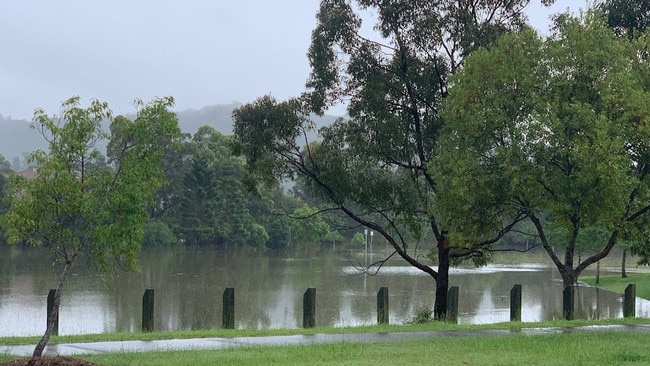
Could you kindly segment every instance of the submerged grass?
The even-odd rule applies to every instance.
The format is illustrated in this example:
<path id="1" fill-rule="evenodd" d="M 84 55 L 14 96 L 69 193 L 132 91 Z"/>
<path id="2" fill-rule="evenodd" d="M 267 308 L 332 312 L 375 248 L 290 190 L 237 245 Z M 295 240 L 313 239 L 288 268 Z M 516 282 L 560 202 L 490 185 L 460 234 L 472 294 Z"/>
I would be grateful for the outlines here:
<path id="1" fill-rule="evenodd" d="M 619 319 L 589 320 L 575 320 L 571 321 L 561 320 L 538 322 L 508 322 L 476 325 L 464 324 L 459 325 L 450 323 L 435 321 L 419 324 L 389 325 L 377 325 L 350 327 L 319 327 L 308 329 L 301 328 L 297 329 L 237 329 L 233 330 L 225 329 L 141 333 L 109 333 L 78 335 L 54 336 L 50 338 L 50 344 L 67 343 L 143 340 L 141 341 L 173 339 L 210 338 L 225 338 L 290 335 L 331 334 L 366 333 L 398 332 L 436 331 L 447 330 L 472 330 L 499 329 L 518 330 L 526 328 L 573 327 L 591 325 L 601 325 L 620 324 L 624 325 L 641 324 L 650 324 L 650 319 L 638 318 L 623 318 Z M 0 345 L 35 345 L 41 337 L 0 337 Z"/>
<path id="2" fill-rule="evenodd" d="M 527 336 L 519 335 L 492 337 L 488 336 L 474 337 L 434 337 L 426 339 L 367 344 L 343 343 L 303 346 L 246 347 L 211 351 L 180 351 L 91 355 L 79 357 L 103 365 L 181 365 L 216 364 L 259 365 L 397 365 L 412 364 L 479 365 L 608 365 L 612 364 L 641 365 L 650 364 L 650 334 L 629 332 L 570 332 L 570 333 Z M 0 362 L 9 359 L 0 355 Z"/>

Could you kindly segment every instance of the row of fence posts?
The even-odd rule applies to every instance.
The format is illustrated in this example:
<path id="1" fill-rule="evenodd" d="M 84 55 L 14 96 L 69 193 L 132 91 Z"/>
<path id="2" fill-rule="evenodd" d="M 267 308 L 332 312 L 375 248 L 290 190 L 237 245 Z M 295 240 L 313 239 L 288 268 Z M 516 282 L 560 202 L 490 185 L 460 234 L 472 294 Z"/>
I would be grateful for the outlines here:
<path id="1" fill-rule="evenodd" d="M 235 329 L 235 288 L 226 288 L 222 296 L 223 305 L 222 310 L 222 328 L 227 329 Z M 316 288 L 308 288 L 303 296 L 303 328 L 312 328 L 316 326 Z M 143 296 L 142 305 L 142 332 L 152 332 L 154 328 L 154 289 L 146 289 Z M 377 294 L 377 324 L 389 324 L 389 300 L 388 287 L 381 287 Z M 522 310 L 522 284 L 515 284 L 510 292 L 510 321 L 521 321 Z M 459 287 L 455 286 L 449 288 L 447 298 L 447 311 L 446 322 L 458 323 Z M 563 291 L 563 317 L 568 320 L 574 320 L 575 310 L 575 286 L 566 286 Z M 623 317 L 634 317 L 636 312 L 636 284 L 631 284 L 625 289 L 623 307 Z M 58 327 L 59 323 L 58 314 L 52 314 L 53 303 L 56 290 L 52 289 L 48 292 L 47 303 L 47 321 L 49 322 L 50 316 L 55 316 L 54 325 L 52 335 L 58 335 Z"/>

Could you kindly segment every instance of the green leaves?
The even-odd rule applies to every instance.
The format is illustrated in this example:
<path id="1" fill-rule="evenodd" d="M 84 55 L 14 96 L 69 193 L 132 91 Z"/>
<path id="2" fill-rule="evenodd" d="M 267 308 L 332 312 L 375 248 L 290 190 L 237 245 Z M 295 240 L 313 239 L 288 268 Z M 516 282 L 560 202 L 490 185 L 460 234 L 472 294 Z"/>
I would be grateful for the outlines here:
<path id="1" fill-rule="evenodd" d="M 526 31 L 521 33 L 505 35 L 491 50 L 479 50 L 466 60 L 464 70 L 456 75 L 443 112 L 446 123 L 439 141 L 439 154 L 430 167 L 435 172 L 439 190 L 437 197 L 438 206 L 442 211 L 445 224 L 450 226 L 450 233 L 453 242 L 469 243 L 482 241 L 495 230 L 504 227 L 504 222 L 517 215 L 519 208 L 513 205 L 512 191 L 530 186 L 531 177 L 526 176 L 529 147 L 544 138 L 545 129 L 534 121 L 535 106 L 539 99 L 537 86 L 541 80 L 536 62 L 541 51 L 541 40 L 533 31 Z"/>
<path id="2" fill-rule="evenodd" d="M 581 229 L 604 228 L 610 232 L 622 230 L 638 211 L 650 203 L 648 194 L 646 143 L 650 126 L 643 121 L 648 121 L 648 87 L 642 82 L 648 75 L 647 67 L 638 61 L 638 44 L 615 36 L 597 13 L 589 12 L 583 17 L 558 16 L 553 35 L 542 41 L 531 31 L 505 36 L 491 49 L 478 51 L 466 60 L 464 69 L 458 74 L 444 108 L 445 126 L 437 167 L 447 180 L 440 176 L 440 206 L 449 222 L 467 239 L 476 240 L 503 217 L 521 212 L 549 217 L 543 224 L 550 223 L 566 234 L 567 258 L 572 254 Z M 611 248 L 610 235 L 600 235 L 600 254 L 606 254 Z"/>
<path id="3" fill-rule="evenodd" d="M 640 35 L 647 29 L 650 24 L 650 3 L 646 0 L 608 0 L 599 2 L 597 6 L 607 15 L 607 21 L 609 26 L 614 29 L 618 35 L 626 35 L 631 39 Z"/>
<path id="4" fill-rule="evenodd" d="M 283 164 L 275 158 L 281 156 L 286 158 L 299 154 L 300 147 L 298 140 L 315 127 L 304 113 L 301 101 L 294 100 L 278 103 L 270 96 L 265 96 L 258 99 L 253 103 L 242 106 L 233 112 L 234 128 L 233 143 L 234 153 L 245 157 L 249 172 L 256 179 L 272 184 L 278 179 L 293 176 L 296 172 L 294 166 Z"/>

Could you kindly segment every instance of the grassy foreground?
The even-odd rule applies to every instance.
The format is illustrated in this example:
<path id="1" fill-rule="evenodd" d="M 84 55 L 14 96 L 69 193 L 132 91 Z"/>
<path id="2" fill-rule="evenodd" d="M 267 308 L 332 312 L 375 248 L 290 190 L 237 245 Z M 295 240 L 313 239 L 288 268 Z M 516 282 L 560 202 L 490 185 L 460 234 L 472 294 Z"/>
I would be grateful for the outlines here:
<path id="1" fill-rule="evenodd" d="M 619 293 L 623 293 L 626 287 L 630 284 L 636 284 L 636 296 L 639 297 L 650 300 L 650 273 L 629 273 L 627 278 L 622 278 L 620 274 L 616 275 L 600 275 L 600 285 L 595 285 L 595 276 L 581 277 L 580 280 L 590 285 L 595 286 Z"/>
<path id="2" fill-rule="evenodd" d="M 260 347 L 239 348 L 211 351 L 154 352 L 84 356 L 80 358 L 102 365 L 185 365 L 229 364 L 246 365 L 379 365 L 414 365 L 433 364 L 456 365 L 604 365 L 650 365 L 650 334 L 627 332 L 589 332 L 528 336 L 518 335 L 498 337 L 466 337 L 462 338 L 436 337 L 430 339 L 368 344 L 344 343 L 306 346 Z M 10 359 L 0 355 L 0 362 Z"/>

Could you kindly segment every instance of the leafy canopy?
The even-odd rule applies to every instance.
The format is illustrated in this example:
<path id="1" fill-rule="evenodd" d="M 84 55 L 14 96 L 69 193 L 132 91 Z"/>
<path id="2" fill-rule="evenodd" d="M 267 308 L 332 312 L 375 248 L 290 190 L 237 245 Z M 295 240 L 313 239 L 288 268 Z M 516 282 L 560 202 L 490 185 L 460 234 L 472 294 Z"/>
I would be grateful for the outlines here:
<path id="1" fill-rule="evenodd" d="M 531 30 L 504 36 L 495 47 L 479 50 L 467 59 L 463 70 L 454 77 L 452 89 L 444 107 L 445 127 L 437 167 L 439 174 L 448 178 L 441 180 L 439 202 L 447 220 L 458 240 L 473 241 L 485 236 L 501 217 L 522 212 L 531 218 L 546 249 L 558 268 L 573 270 L 573 255 L 580 232 L 586 228 L 605 228 L 608 232 L 597 253 L 576 267 L 576 273 L 608 254 L 620 235 L 626 238 L 647 238 L 642 220 L 650 208 L 650 186 L 648 180 L 650 165 L 650 142 L 649 65 L 639 54 L 646 46 L 642 41 L 618 37 L 608 28 L 600 14 L 591 11 L 578 19 L 564 14 L 557 18 L 553 34 L 544 40 Z M 546 235 L 548 226 L 566 232 L 564 262 L 556 256 Z"/>

